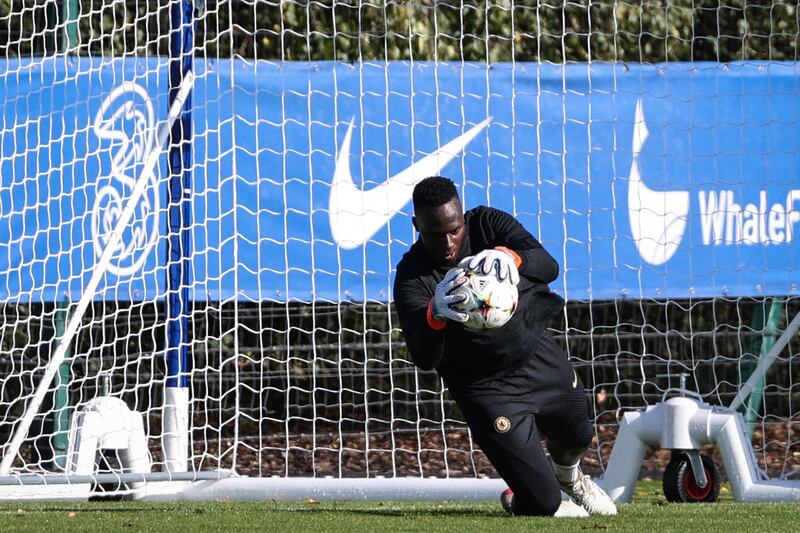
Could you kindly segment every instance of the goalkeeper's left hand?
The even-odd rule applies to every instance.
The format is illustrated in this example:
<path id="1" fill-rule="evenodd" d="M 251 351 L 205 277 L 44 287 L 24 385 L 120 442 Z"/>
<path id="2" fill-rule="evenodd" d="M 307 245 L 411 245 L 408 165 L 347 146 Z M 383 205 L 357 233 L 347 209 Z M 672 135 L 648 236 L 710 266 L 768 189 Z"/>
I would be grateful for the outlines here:
<path id="1" fill-rule="evenodd" d="M 512 255 L 504 251 L 497 249 L 486 249 L 477 254 L 469 261 L 468 266 L 469 270 L 478 271 L 486 275 L 494 269 L 498 280 L 503 281 L 509 278 L 512 284 L 517 285 L 520 279 L 518 269 Z"/>

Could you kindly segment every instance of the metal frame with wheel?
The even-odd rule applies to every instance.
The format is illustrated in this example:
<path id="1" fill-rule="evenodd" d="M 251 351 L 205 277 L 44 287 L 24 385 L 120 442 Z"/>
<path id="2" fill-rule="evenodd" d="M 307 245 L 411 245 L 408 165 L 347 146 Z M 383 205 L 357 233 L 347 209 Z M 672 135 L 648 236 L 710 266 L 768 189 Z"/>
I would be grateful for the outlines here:
<path id="1" fill-rule="evenodd" d="M 738 501 L 761 502 L 800 502 L 800 481 L 784 479 L 771 479 L 759 467 L 748 436 L 742 414 L 729 408 L 715 407 L 701 401 L 696 394 L 684 390 L 684 395 L 670 398 L 649 407 L 644 412 L 627 412 L 620 421 L 620 427 L 607 469 L 599 484 L 615 502 L 626 502 L 630 500 L 647 446 L 673 450 L 676 455 L 685 454 L 688 463 L 682 470 L 686 475 L 691 471 L 696 488 L 706 487 L 702 479 L 709 476 L 715 484 L 714 471 L 706 471 L 709 459 L 700 455 L 698 451 L 708 444 L 715 444 L 719 449 L 734 497 Z M 695 453 L 696 460 L 690 460 Z"/>
<path id="2" fill-rule="evenodd" d="M 660 402 L 641 411 L 625 413 L 620 421 L 618 434 L 606 471 L 599 483 L 615 502 L 626 502 L 630 500 L 647 446 L 673 450 L 673 457 L 665 473 L 664 484 L 665 494 L 670 501 L 714 501 L 719 491 L 719 472 L 711 459 L 700 454 L 699 450 L 709 444 L 715 444 L 719 449 L 734 497 L 738 501 L 763 502 L 800 502 L 800 480 L 772 479 L 759 467 L 747 432 L 744 418 L 736 409 L 746 400 L 800 327 L 800 312 L 794 318 L 766 355 L 761 358 L 755 370 L 728 407 L 712 406 L 704 402 L 700 394 L 685 390 L 685 378 L 679 389 L 668 389 Z"/>

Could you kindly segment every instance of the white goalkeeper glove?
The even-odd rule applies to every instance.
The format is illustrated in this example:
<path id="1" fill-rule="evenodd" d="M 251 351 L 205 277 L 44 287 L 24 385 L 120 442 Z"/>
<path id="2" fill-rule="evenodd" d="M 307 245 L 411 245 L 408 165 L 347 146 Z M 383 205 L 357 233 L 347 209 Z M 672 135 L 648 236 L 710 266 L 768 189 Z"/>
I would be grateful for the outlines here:
<path id="1" fill-rule="evenodd" d="M 494 269 L 498 280 L 503 281 L 509 278 L 512 284 L 517 285 L 520 279 L 518 269 L 515 263 L 513 256 L 507 252 L 497 249 L 486 249 L 475 255 L 468 263 L 468 269 L 487 275 Z"/>
<path id="2" fill-rule="evenodd" d="M 449 270 L 443 279 L 436 287 L 431 310 L 434 317 L 441 320 L 444 319 L 462 323 L 468 321 L 468 314 L 452 309 L 451 305 L 465 302 L 468 297 L 464 294 L 452 294 L 453 291 L 468 282 L 463 268 L 454 268 Z"/>

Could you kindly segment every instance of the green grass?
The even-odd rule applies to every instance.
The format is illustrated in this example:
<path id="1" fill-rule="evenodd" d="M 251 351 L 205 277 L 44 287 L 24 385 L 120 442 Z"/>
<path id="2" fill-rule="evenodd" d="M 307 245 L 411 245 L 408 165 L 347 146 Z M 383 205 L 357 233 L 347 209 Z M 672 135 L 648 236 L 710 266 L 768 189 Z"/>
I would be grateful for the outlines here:
<path id="1" fill-rule="evenodd" d="M 579 531 L 596 530 L 645 532 L 656 531 L 675 531 L 685 533 L 716 531 L 778 532 L 798 530 L 800 506 L 793 504 L 740 504 L 733 502 L 725 486 L 719 503 L 695 505 L 666 503 L 657 482 L 643 482 L 637 486 L 633 503 L 620 506 L 617 517 L 550 518 L 507 517 L 496 502 L 467 503 L 455 502 L 246 502 L 181 502 L 171 503 L 129 502 L 0 504 L 0 530 L 29 531 L 56 533 L 71 531 L 221 531 L 279 531 L 327 533 L 398 531 L 449 532 L 485 531 L 500 533 L 531 531 Z"/>

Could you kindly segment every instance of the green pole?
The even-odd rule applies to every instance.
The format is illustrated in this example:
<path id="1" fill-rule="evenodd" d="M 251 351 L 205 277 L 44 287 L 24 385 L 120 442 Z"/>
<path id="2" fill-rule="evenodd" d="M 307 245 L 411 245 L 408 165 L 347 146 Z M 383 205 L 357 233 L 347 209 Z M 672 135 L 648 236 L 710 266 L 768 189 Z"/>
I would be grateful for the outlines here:
<path id="1" fill-rule="evenodd" d="M 69 399 L 68 394 L 70 371 L 70 362 L 71 354 L 69 350 L 65 353 L 64 360 L 59 367 L 58 374 L 56 380 L 53 401 L 53 435 L 52 440 L 54 469 L 65 471 L 70 419 Z M 57 303 L 55 315 L 55 339 L 54 346 L 57 346 L 64 333 L 66 324 L 69 319 L 69 303 L 62 300 Z"/>
<path id="2" fill-rule="evenodd" d="M 742 383 L 748 379 L 757 366 L 759 360 L 763 358 L 769 352 L 776 342 L 778 327 L 781 319 L 784 302 L 784 298 L 774 298 L 771 303 L 769 311 L 765 321 L 761 307 L 754 317 L 753 326 L 754 330 L 763 330 L 760 349 L 758 358 L 750 361 L 745 368 L 743 364 Z M 757 423 L 758 415 L 761 409 L 764 381 L 762 377 L 756 384 L 743 407 L 747 426 L 748 435 L 751 436 Z"/>
<path id="3" fill-rule="evenodd" d="M 52 438 L 53 458 L 53 469 L 62 471 L 66 469 L 70 419 L 69 399 L 70 367 L 71 351 L 68 349 L 55 377 L 55 389 L 53 395 L 53 409 L 52 420 L 53 434 Z M 79 46 L 79 35 L 78 20 L 80 8 L 79 0 L 66 0 L 61 3 L 61 17 L 64 29 L 61 35 L 60 44 L 61 52 L 68 53 L 73 51 Z M 69 317 L 69 304 L 66 299 L 56 302 L 55 321 L 55 339 L 54 346 L 58 346 L 58 341 L 63 337 Z"/>
<path id="4" fill-rule="evenodd" d="M 79 43 L 78 18 L 79 14 L 79 0 L 65 0 L 62 4 L 62 19 L 64 22 L 64 30 L 62 34 L 61 43 L 61 52 L 69 52 L 78 47 Z"/>
<path id="5" fill-rule="evenodd" d="M 751 323 L 751 329 L 754 333 L 751 337 L 747 338 L 744 344 L 744 352 L 740 359 L 740 374 L 741 372 L 740 386 L 747 381 L 756 369 L 759 360 L 760 346 L 763 336 L 757 336 L 757 332 L 763 332 L 765 325 L 765 309 L 767 305 L 767 300 L 762 300 L 754 311 Z M 748 403 L 744 402 L 739 408 L 739 411 L 746 415 Z"/>

